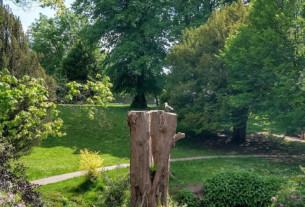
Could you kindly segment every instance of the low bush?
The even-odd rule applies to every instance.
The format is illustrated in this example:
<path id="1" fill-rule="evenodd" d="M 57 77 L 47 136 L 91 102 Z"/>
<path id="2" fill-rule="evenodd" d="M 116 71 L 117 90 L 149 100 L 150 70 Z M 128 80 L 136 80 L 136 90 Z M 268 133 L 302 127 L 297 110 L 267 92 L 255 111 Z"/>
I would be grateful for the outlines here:
<path id="1" fill-rule="evenodd" d="M 270 177 L 264 178 L 252 173 L 245 171 L 224 171 L 215 175 L 211 178 L 205 181 L 204 186 L 204 206 L 213 207 L 250 207 L 267 206 L 271 204 L 271 198 L 278 190 L 281 184 L 280 180 Z"/>
<path id="2" fill-rule="evenodd" d="M 184 189 L 180 191 L 179 192 L 175 197 L 176 200 L 178 201 L 179 205 L 185 205 L 189 207 L 199 207 L 200 205 L 200 200 L 195 197 L 193 193 L 189 190 L 188 189 Z"/>
<path id="3" fill-rule="evenodd" d="M 130 206 L 130 196 L 131 198 L 130 191 L 130 187 L 129 176 L 124 176 L 126 177 L 119 177 L 116 179 L 110 179 L 106 177 L 105 178 L 106 185 L 105 190 L 99 197 L 99 201 L 100 200 L 96 206 L 103 207 L 126 207 Z"/>
<path id="4" fill-rule="evenodd" d="M 271 207 L 279 207 L 277 206 L 286 207 L 304 207 L 305 205 L 305 176 L 303 175 L 301 176 L 290 179 L 287 183 L 284 184 L 276 195 L 277 196 L 272 197 L 272 203 Z M 301 168 L 305 174 L 305 169 L 301 167 Z"/>
<path id="5" fill-rule="evenodd" d="M 87 171 L 86 176 L 87 181 L 93 182 L 97 180 L 100 174 L 98 168 L 102 167 L 103 163 L 103 159 L 98 155 L 98 152 L 93 152 L 89 151 L 86 149 L 79 151 L 81 152 L 80 167 L 81 170 L 85 170 Z"/>
<path id="6" fill-rule="evenodd" d="M 0 206 L 23 206 L 25 203 L 28 207 L 31 205 L 37 207 L 43 206 L 43 201 L 42 201 L 40 193 L 37 192 L 37 187 L 39 186 L 34 185 L 27 181 L 27 177 L 25 171 L 25 167 L 17 162 L 13 163 L 12 156 L 12 148 L 11 146 L 0 143 L 0 202 Z"/>

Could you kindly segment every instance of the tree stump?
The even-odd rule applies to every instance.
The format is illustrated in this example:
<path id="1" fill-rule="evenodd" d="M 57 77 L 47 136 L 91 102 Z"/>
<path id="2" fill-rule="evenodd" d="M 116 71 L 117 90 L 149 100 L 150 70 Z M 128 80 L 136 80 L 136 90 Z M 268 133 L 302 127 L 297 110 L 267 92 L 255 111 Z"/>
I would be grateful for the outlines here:
<path id="1" fill-rule="evenodd" d="M 153 111 L 132 111 L 128 112 L 128 126 L 130 127 L 131 145 L 130 170 L 131 196 L 131 207 L 152 207 L 163 206 L 167 207 L 167 199 L 169 175 L 169 162 L 171 149 L 178 140 L 185 137 L 185 133 L 180 133 L 176 134 L 177 119 L 177 115 L 173 113 L 169 113 L 159 110 Z"/>

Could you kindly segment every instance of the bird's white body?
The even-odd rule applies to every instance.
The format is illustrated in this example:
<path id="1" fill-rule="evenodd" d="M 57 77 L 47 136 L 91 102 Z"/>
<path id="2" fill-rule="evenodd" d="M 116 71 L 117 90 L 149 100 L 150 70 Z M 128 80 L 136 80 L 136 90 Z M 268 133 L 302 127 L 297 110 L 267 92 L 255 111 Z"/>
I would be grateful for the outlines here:
<path id="1" fill-rule="evenodd" d="M 168 111 L 174 111 L 174 109 L 170 106 L 169 106 L 167 102 L 165 102 L 165 110 Z"/>

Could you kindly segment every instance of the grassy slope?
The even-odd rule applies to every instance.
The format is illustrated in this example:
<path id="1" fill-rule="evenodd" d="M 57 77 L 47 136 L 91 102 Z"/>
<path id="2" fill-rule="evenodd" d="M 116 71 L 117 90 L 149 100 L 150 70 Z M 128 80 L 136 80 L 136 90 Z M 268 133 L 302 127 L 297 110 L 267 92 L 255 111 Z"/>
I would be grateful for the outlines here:
<path id="1" fill-rule="evenodd" d="M 81 106 L 59 106 L 60 116 L 64 121 L 63 131 L 67 132 L 67 136 L 59 138 L 50 137 L 42 142 L 40 146 L 34 148 L 31 154 L 21 158 L 21 161 L 29 168 L 27 172 L 31 181 L 39 178 L 71 172 L 78 171 L 79 167 L 80 150 L 86 148 L 92 151 L 99 151 L 101 156 L 104 160 L 104 166 L 128 163 L 130 154 L 129 129 L 126 123 L 127 112 L 131 110 L 128 106 L 116 105 L 112 105 L 106 109 L 100 108 L 99 109 L 94 120 L 89 119 L 85 111 L 81 110 Z M 186 138 L 179 141 L 172 150 L 171 155 L 172 158 L 190 157 L 194 156 L 213 155 L 241 154 L 258 153 L 255 151 L 250 151 L 244 146 L 241 147 L 231 146 L 227 144 L 213 146 L 201 139 Z M 260 148 L 264 145 L 264 148 L 259 153 L 275 153 L 269 149 L 273 148 L 280 153 L 285 152 L 289 154 L 303 153 L 305 149 L 305 144 L 285 143 L 278 139 L 275 144 L 272 142 L 258 146 L 251 147 L 251 149 Z M 249 127 L 253 130 L 253 126 L 257 126 L 250 121 Z"/>
<path id="2" fill-rule="evenodd" d="M 21 160 L 25 165 L 29 167 L 28 172 L 30 180 L 71 172 L 79 170 L 79 166 L 80 150 L 86 148 L 92 151 L 99 151 L 101 156 L 104 160 L 104 166 L 126 163 L 129 163 L 129 132 L 126 123 L 127 112 L 130 108 L 122 106 L 110 107 L 106 109 L 99 109 L 96 115 L 96 119 L 92 120 L 88 119 L 85 111 L 81 110 L 79 106 L 70 107 L 68 106 L 60 106 L 59 109 L 61 112 L 60 116 L 64 121 L 63 131 L 67 132 L 67 136 L 59 138 L 50 137 L 42 142 L 40 146 L 34 148 L 32 154 L 22 157 Z"/>
<path id="3" fill-rule="evenodd" d="M 129 129 L 126 123 L 127 112 L 131 109 L 127 106 L 113 105 L 106 109 L 100 108 L 95 115 L 97 117 L 93 120 L 89 119 L 85 111 L 81 110 L 80 106 L 59 106 L 60 116 L 64 121 L 64 125 L 63 130 L 68 134 L 62 138 L 51 137 L 41 142 L 40 146 L 34 148 L 31 154 L 24 156 L 19 160 L 29 167 L 27 171 L 30 180 L 71 172 L 78 171 L 79 167 L 80 150 L 86 148 L 92 151 L 99 151 L 101 156 L 104 160 L 104 166 L 128 163 L 130 154 Z M 208 155 L 223 154 L 223 153 L 207 149 L 206 147 L 200 147 L 186 139 L 177 144 L 173 150 L 171 156 L 172 158 L 197 156 L 202 155 Z"/>

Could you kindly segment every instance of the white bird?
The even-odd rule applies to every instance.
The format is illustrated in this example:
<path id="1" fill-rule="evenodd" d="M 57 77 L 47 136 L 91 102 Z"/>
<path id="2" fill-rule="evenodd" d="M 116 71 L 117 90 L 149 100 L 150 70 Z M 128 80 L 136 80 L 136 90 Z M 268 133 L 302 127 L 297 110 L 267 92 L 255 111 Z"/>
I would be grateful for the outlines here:
<path id="1" fill-rule="evenodd" d="M 165 103 L 165 110 L 168 111 L 173 112 L 174 110 L 171 106 L 170 107 L 166 101 Z"/>

